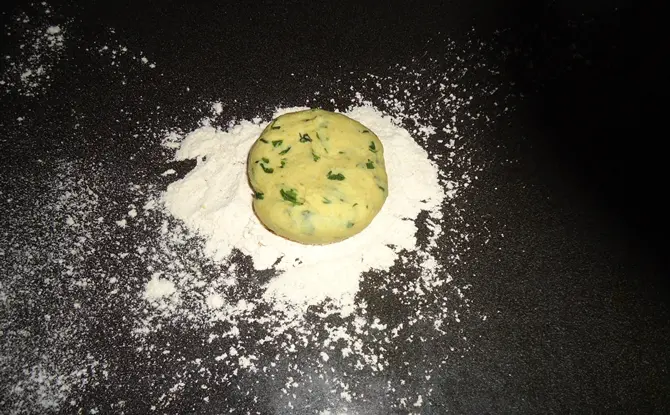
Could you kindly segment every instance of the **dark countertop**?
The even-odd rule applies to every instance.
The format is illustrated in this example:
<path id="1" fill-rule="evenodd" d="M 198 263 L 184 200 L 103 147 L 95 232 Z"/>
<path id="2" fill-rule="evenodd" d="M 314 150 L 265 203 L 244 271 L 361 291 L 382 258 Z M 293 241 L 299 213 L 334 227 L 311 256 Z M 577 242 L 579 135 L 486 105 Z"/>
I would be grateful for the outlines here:
<path id="1" fill-rule="evenodd" d="M 519 2 L 446 2 L 440 5 L 382 6 L 323 6 L 295 1 L 192 5 L 175 2 L 93 2 L 83 6 L 71 2 L 4 5 L 2 45 L 2 77 L 14 83 L 1 85 L 2 212 L 2 347 L 0 412 L 36 412 L 38 397 L 62 397 L 61 413 L 67 413 L 201 413 L 312 413 L 345 406 L 353 413 L 624 413 L 666 413 L 670 410 L 668 272 L 665 213 L 660 198 L 664 188 L 660 146 L 650 133 L 660 112 L 652 106 L 659 53 L 650 37 L 651 15 L 624 2 L 533 6 Z M 461 318 L 446 336 L 430 337 L 431 321 L 423 321 L 402 334 L 423 341 L 390 340 L 387 367 L 380 373 L 351 371 L 350 362 L 331 357 L 332 374 L 319 364 L 319 347 L 306 346 L 269 373 L 228 373 L 226 367 L 209 365 L 206 375 L 186 364 L 194 357 L 221 355 L 206 339 L 213 327 L 193 326 L 177 319 L 145 339 L 139 352 L 131 334 L 137 304 L 109 296 L 105 283 L 79 291 L 68 282 L 67 268 L 51 259 L 70 240 L 48 218 L 63 213 L 50 210 L 82 171 L 94 174 L 100 201 L 99 210 L 111 215 L 140 200 L 131 185 L 166 187 L 167 153 L 159 144 L 166 128 L 194 129 L 213 101 L 224 103 L 221 121 L 270 115 L 275 106 L 315 105 L 347 107 L 358 90 L 383 110 L 384 91 L 395 84 L 412 91 L 411 109 L 439 126 L 451 114 L 435 114 L 431 91 L 415 85 L 440 78 L 456 67 L 454 92 L 474 95 L 471 111 L 491 117 L 467 118 L 461 139 L 477 175 L 472 191 L 457 201 L 462 223 L 471 224 L 475 239 L 461 255 L 461 265 L 451 269 L 453 287 L 467 287 L 466 301 L 444 291 L 445 304 L 457 303 Z M 143 259 L 117 260 L 123 249 L 149 237 L 150 219 L 143 230 L 94 237 L 96 250 L 75 261 L 88 244 L 71 246 L 75 274 L 102 280 L 114 275 L 127 276 L 127 293 L 140 295 L 149 276 Z M 27 93 L 20 85 L 16 63 L 27 60 L 21 36 L 45 24 L 65 27 L 65 48 L 57 55 L 46 50 L 39 58 L 52 76 Z M 358 298 L 366 300 L 369 314 L 389 323 L 416 317 L 414 304 L 391 303 L 374 290 L 380 274 L 364 279 Z M 34 381 L 32 392 L 16 393 L 18 383 L 39 361 L 51 364 L 51 374 L 66 374 L 69 392 L 55 381 Z M 245 346 L 272 361 L 275 347 L 258 345 L 254 328 L 241 325 Z M 327 380 L 342 373 L 356 399 L 344 403 Z M 321 339 L 329 321 L 312 316 L 306 327 Z M 45 313 L 73 323 L 72 332 L 43 323 Z M 69 371 L 86 358 L 100 362 L 76 377 Z M 281 390 L 294 373 L 302 374 L 292 398 Z M 259 295 L 258 284 L 251 280 L 239 295 Z M 113 59 L 102 47 L 117 51 L 127 46 L 129 53 Z M 158 349 L 169 344 L 174 355 L 161 361 Z M 85 315 L 71 312 L 70 302 L 78 300 Z M 378 346 L 380 340 L 368 333 L 365 341 Z M 165 392 L 182 380 L 180 393 Z M 247 270 L 250 263 L 240 256 L 235 260 Z M 84 212 L 92 202 L 84 199 L 79 205 Z M 429 139 L 431 152 L 443 151 Z M 16 22 L 17 16 L 30 16 L 29 22 Z M 423 406 L 411 405 L 422 394 Z M 138 60 L 145 55 L 153 69 Z M 403 410 L 400 399 L 412 400 Z"/>

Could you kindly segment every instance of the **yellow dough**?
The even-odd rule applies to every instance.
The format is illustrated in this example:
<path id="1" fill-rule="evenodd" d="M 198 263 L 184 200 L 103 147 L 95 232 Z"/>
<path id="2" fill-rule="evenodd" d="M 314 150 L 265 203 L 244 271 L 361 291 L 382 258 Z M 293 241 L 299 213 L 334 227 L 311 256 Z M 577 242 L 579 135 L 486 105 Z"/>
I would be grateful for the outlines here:
<path id="1" fill-rule="evenodd" d="M 265 129 L 250 150 L 248 161 L 248 177 L 254 193 L 253 207 L 260 220 L 268 229 L 285 238 L 305 244 L 327 244 L 343 240 L 358 233 L 368 226 L 384 204 L 388 191 L 388 180 L 384 162 L 383 147 L 378 137 L 364 125 L 341 114 L 316 109 L 285 114 L 274 119 Z"/>

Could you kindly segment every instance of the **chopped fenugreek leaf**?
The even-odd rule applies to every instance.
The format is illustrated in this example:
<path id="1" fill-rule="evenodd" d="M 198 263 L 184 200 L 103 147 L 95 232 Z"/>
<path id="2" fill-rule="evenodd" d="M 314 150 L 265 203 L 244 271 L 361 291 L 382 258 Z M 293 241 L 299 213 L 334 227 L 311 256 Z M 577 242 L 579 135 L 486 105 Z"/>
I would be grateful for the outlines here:
<path id="1" fill-rule="evenodd" d="M 284 159 L 282 159 L 280 163 L 281 163 L 280 166 L 280 168 L 284 168 L 284 167 L 286 164 L 286 160 Z"/>
<path id="2" fill-rule="evenodd" d="M 321 157 L 314 153 L 314 151 L 312 151 L 313 160 L 316 162 L 317 161 L 321 158 Z"/>
<path id="3" fill-rule="evenodd" d="M 260 165 L 264 172 L 270 174 L 274 172 L 274 169 L 270 167 L 265 166 L 263 163 L 260 163 Z"/>
<path id="4" fill-rule="evenodd" d="M 330 204 L 332 203 L 331 200 L 325 197 L 324 196 L 322 202 L 325 204 Z"/>
<path id="5" fill-rule="evenodd" d="M 275 125 L 277 121 L 276 119 L 272 122 L 271 129 L 276 130 L 280 129 L 282 127 L 278 126 Z"/>
<path id="6" fill-rule="evenodd" d="M 261 159 L 264 163 L 269 164 L 269 159 L 264 157 Z"/>
<path id="7" fill-rule="evenodd" d="M 334 180 L 341 181 L 345 179 L 345 177 L 344 175 L 340 173 L 336 174 L 332 174 L 332 171 L 329 171 L 327 175 L 327 178 L 330 180 Z"/>
<path id="8" fill-rule="evenodd" d="M 291 146 L 287 147 L 284 151 L 283 149 L 281 152 L 279 152 L 280 155 L 284 155 L 288 153 L 291 149 Z"/>
<path id="9" fill-rule="evenodd" d="M 346 227 L 348 228 L 352 228 L 354 226 L 354 222 L 349 221 L 348 223 L 347 221 Z"/>
<path id="10" fill-rule="evenodd" d="M 260 138 L 259 141 L 260 141 L 267 144 L 269 142 L 265 139 L 263 138 Z"/>
<path id="11" fill-rule="evenodd" d="M 378 185 L 376 186 L 383 191 L 385 191 L 387 190 L 383 187 Z"/>
<path id="12" fill-rule="evenodd" d="M 358 204 L 359 203 L 354 203 L 352 206 L 352 207 L 356 207 Z"/>
<path id="13" fill-rule="evenodd" d="M 264 193 L 255 191 L 254 193 L 254 197 L 259 200 L 263 200 L 264 198 Z"/>
<path id="14" fill-rule="evenodd" d="M 369 130 L 363 130 L 362 133 L 369 133 Z"/>
<path id="15" fill-rule="evenodd" d="M 369 148 L 371 152 L 376 153 L 377 151 L 375 144 L 372 140 L 370 143 L 370 144 Z"/>
<path id="16" fill-rule="evenodd" d="M 303 122 L 308 122 L 313 120 L 316 119 L 316 116 L 313 116 L 315 117 L 304 119 L 303 118 Z"/>
<path id="17" fill-rule="evenodd" d="M 280 193 L 283 199 L 295 205 L 302 205 L 302 202 L 298 202 L 297 198 L 297 194 L 295 189 L 283 190 L 285 189 L 280 189 Z"/>
<path id="18" fill-rule="evenodd" d="M 281 146 L 283 142 L 283 140 L 273 140 L 272 142 L 272 146 L 275 147 Z"/>
<path id="19" fill-rule="evenodd" d="M 317 139 L 320 141 L 323 141 L 322 137 L 320 136 L 318 132 L 316 132 Z M 329 140 L 329 136 L 326 136 L 325 139 L 327 141 Z"/>
<path id="20" fill-rule="evenodd" d="M 366 162 L 366 167 L 369 169 L 374 169 L 374 163 L 370 160 L 368 158 L 367 164 Z"/>
<path id="21" fill-rule="evenodd" d="M 307 134 L 303 134 L 299 133 L 300 138 L 299 140 L 301 143 L 312 142 L 312 141 L 311 137 Z"/>

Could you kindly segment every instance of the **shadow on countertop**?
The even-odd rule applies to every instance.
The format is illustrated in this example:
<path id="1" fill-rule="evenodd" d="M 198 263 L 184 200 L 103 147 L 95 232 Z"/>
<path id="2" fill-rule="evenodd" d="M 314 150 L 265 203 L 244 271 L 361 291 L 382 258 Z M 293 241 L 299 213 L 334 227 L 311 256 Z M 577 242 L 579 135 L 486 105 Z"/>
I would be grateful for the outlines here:
<path id="1" fill-rule="evenodd" d="M 625 249 L 633 256 L 653 264 L 654 272 L 644 273 L 654 280 L 654 290 L 663 289 L 661 278 L 667 274 L 669 263 L 664 252 L 668 227 L 665 217 L 665 154 L 660 103 L 661 68 L 659 40 L 652 32 L 655 28 L 652 10 L 623 4 L 618 9 L 594 7 L 588 14 L 579 8 L 559 7 L 553 4 L 535 12 L 519 16 L 519 30 L 509 30 L 507 43 L 516 48 L 507 70 L 522 94 L 527 95 L 525 113 L 527 126 L 532 130 L 534 152 L 539 172 L 562 186 L 579 201 L 599 212 L 606 224 L 617 229 L 625 241 Z"/>

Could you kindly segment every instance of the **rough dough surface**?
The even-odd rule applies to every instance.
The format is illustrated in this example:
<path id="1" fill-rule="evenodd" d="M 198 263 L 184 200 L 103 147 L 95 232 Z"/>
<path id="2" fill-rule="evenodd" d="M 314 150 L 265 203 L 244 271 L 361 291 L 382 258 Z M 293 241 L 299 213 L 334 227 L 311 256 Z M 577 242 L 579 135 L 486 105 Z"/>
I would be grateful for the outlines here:
<path id="1" fill-rule="evenodd" d="M 248 177 L 254 193 L 253 207 L 260 220 L 268 229 L 285 238 L 305 244 L 327 244 L 343 240 L 356 234 L 368 226 L 384 204 L 388 191 L 388 180 L 384 162 L 383 147 L 378 137 L 364 125 L 343 115 L 318 109 L 313 109 L 285 114 L 273 120 L 265 129 L 250 150 L 248 161 Z"/>

